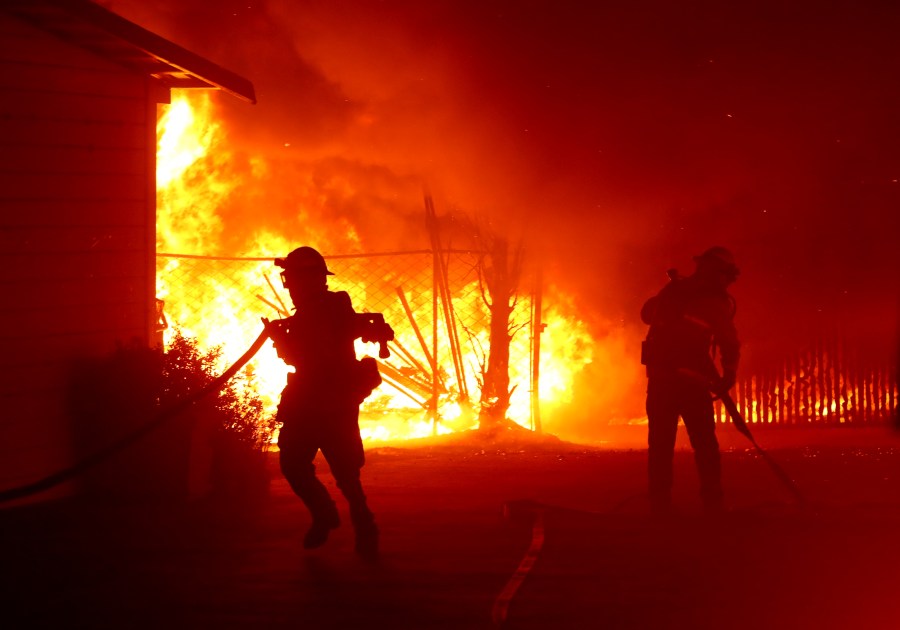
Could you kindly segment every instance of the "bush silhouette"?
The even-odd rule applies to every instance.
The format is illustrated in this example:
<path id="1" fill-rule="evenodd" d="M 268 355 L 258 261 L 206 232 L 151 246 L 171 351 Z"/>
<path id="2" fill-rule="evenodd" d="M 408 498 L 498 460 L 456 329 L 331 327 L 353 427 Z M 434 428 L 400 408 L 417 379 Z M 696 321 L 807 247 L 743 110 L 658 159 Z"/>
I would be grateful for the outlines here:
<path id="1" fill-rule="evenodd" d="M 175 403 L 196 395 L 216 379 L 221 355 L 221 347 L 201 351 L 197 342 L 176 330 L 169 347 L 163 352 L 138 345 L 121 346 L 108 357 L 81 359 L 74 365 L 69 398 L 69 408 L 73 420 L 76 457 L 83 458 L 119 442 L 151 423 L 156 423 L 153 429 L 134 443 L 128 445 L 89 472 L 85 479 L 86 490 L 91 494 L 117 498 L 183 498 L 189 495 L 189 476 L 198 465 L 198 453 L 205 453 L 206 462 L 200 462 L 209 492 L 219 492 L 251 494 L 265 491 L 268 481 L 265 452 L 274 427 L 274 418 L 265 414 L 262 402 L 248 385 L 253 378 L 246 372 L 238 375 L 216 392 L 210 392 L 176 415 L 166 413 Z"/>

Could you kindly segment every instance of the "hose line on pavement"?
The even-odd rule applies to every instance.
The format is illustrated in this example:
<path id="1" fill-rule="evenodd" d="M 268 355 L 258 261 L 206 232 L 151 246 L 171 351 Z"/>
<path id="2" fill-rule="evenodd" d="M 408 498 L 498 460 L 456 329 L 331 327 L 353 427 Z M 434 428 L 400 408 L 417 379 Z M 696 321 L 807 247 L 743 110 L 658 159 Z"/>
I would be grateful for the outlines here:
<path id="1" fill-rule="evenodd" d="M 491 619 L 495 625 L 502 625 L 506 622 L 511 601 L 533 567 L 543 547 L 545 538 L 544 521 L 544 509 L 530 501 L 505 502 L 503 509 L 505 518 L 513 520 L 525 517 L 532 519 L 532 535 L 529 547 L 517 568 L 495 600 L 492 609 Z"/>
<path id="2" fill-rule="evenodd" d="M 68 467 L 53 473 L 34 482 L 0 492 L 0 503 L 21 499 L 47 490 L 76 477 L 143 438 L 202 398 L 221 389 L 259 350 L 270 335 L 265 328 L 244 354 L 218 377 L 203 388 L 176 401 L 164 409 L 157 412 L 150 421 L 122 438 Z"/>

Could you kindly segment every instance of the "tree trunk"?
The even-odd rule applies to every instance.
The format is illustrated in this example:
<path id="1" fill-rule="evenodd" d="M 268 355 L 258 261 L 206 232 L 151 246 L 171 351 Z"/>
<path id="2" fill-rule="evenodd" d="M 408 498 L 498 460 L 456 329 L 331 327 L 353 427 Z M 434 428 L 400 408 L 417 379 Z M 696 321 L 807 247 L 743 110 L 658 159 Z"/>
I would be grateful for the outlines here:
<path id="1" fill-rule="evenodd" d="M 481 397 L 479 424 L 480 429 L 490 431 L 502 426 L 505 422 L 510 400 L 509 358 L 510 354 L 510 319 L 512 311 L 511 297 L 515 294 L 516 280 L 509 267 L 508 252 L 508 245 L 505 239 L 496 238 L 490 253 L 491 267 L 484 269 L 484 275 L 490 297 L 490 344 Z"/>

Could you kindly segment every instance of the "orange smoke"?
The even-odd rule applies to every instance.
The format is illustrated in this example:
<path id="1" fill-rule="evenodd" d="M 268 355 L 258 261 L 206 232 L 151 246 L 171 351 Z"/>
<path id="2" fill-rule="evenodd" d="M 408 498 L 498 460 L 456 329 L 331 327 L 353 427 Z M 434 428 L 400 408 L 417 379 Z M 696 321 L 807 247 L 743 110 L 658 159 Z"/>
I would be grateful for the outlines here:
<path id="1" fill-rule="evenodd" d="M 216 115 L 214 104 L 206 93 L 175 93 L 171 104 L 163 109 L 158 124 L 158 295 L 165 303 L 168 322 L 197 340 L 202 348 L 222 346 L 222 369 L 239 357 L 260 331 L 259 317 L 284 317 L 289 303 L 273 271 L 272 259 L 305 242 L 327 253 L 358 253 L 363 247 L 363 232 L 347 216 L 327 212 L 327 200 L 359 194 L 352 178 L 337 165 L 323 177 L 279 179 L 280 166 L 261 156 L 236 155 L 229 147 L 226 130 Z M 478 413 L 468 403 L 478 401 L 479 371 L 489 347 L 487 312 L 476 279 L 453 295 L 455 308 L 484 312 L 482 329 L 466 329 L 461 358 L 465 383 L 459 383 L 453 368 L 441 370 L 444 390 L 439 399 L 439 422 L 434 422 L 427 412 L 427 390 L 412 391 L 399 380 L 391 380 L 389 372 L 408 373 L 413 368 L 397 364 L 385 371 L 386 381 L 364 405 L 361 426 L 364 440 L 404 439 L 475 428 Z M 563 299 L 544 308 L 539 398 L 551 405 L 571 402 L 575 376 L 593 360 L 593 344 L 589 332 Z M 512 338 L 510 380 L 516 385 L 507 417 L 524 426 L 531 427 L 532 337 L 524 327 Z M 264 401 L 269 414 L 274 412 L 288 369 L 268 342 L 253 362 L 247 383 Z M 288 187 L 285 196 L 293 198 L 289 213 L 294 220 L 279 227 L 262 211 L 254 224 L 246 207 L 235 213 L 235 205 L 252 202 L 254 190 Z M 382 308 L 402 348 L 420 348 L 416 333 L 398 302 Z M 340 289 L 362 291 L 370 279 L 339 274 Z M 197 260 L 220 266 L 218 272 L 187 275 Z M 527 322 L 529 315 L 523 306 L 512 313 L 517 325 Z M 358 342 L 357 353 L 375 355 L 375 347 Z M 445 325 L 439 335 L 439 347 L 449 347 Z M 430 296 L 418 295 L 419 303 L 430 303 Z M 229 264 L 231 271 L 223 274 L 221 265 Z M 241 225 L 235 225 L 234 216 L 242 216 Z M 460 393 L 470 391 L 469 401 Z"/>

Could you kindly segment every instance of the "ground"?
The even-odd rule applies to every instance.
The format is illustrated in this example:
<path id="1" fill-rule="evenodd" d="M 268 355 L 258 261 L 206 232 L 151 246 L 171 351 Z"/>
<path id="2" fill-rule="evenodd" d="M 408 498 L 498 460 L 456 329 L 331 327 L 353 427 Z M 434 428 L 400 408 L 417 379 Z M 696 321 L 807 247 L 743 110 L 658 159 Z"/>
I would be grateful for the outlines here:
<path id="1" fill-rule="evenodd" d="M 701 514 L 691 454 L 682 442 L 676 457 L 676 517 L 653 519 L 643 495 L 645 456 L 639 437 L 621 447 L 573 444 L 550 437 L 511 435 L 490 441 L 471 434 L 437 442 L 413 442 L 368 449 L 364 481 L 383 534 L 381 560 L 372 564 L 355 557 L 345 504 L 339 502 L 345 523 L 320 550 L 306 552 L 299 545 L 309 517 L 279 475 L 273 455 L 269 493 L 254 499 L 235 497 L 176 503 L 90 503 L 68 500 L 0 512 L 3 540 L 3 628 L 490 628 L 852 628 L 900 628 L 900 442 L 891 430 L 765 431 L 756 437 L 802 489 L 806 504 L 800 507 L 759 457 L 732 435 L 723 435 L 724 465 L 730 512 L 714 518 Z M 322 478 L 335 490 L 325 464 L 319 463 Z"/>

